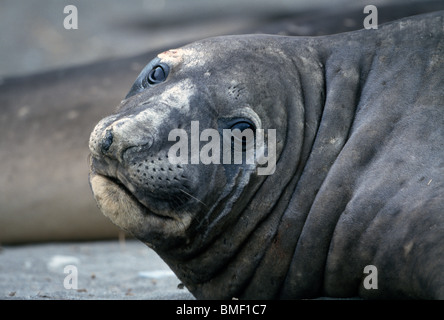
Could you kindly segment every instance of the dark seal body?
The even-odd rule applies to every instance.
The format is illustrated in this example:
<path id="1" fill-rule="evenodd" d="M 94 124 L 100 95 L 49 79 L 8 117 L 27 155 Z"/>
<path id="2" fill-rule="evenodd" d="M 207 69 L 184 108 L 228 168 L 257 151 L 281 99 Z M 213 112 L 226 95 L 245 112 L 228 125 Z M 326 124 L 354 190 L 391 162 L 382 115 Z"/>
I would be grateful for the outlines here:
<path id="1" fill-rule="evenodd" d="M 117 113 L 102 120 L 95 128 L 90 139 L 91 160 L 90 183 L 99 207 L 112 221 L 155 249 L 197 298 L 251 298 L 255 299 L 333 297 L 394 298 L 444 298 L 444 78 L 444 12 L 437 12 L 400 20 L 380 27 L 376 30 L 365 30 L 323 37 L 288 37 L 259 35 L 212 38 L 161 54 L 144 69 Z M 174 166 L 167 160 L 168 132 L 178 127 L 190 131 L 190 121 L 200 121 L 201 129 L 213 128 L 220 130 L 240 121 L 251 123 L 254 128 L 276 129 L 276 169 L 272 175 L 257 175 L 258 165 L 193 164 Z M 369 289 L 364 286 L 366 265 L 377 267 L 378 289 Z"/>

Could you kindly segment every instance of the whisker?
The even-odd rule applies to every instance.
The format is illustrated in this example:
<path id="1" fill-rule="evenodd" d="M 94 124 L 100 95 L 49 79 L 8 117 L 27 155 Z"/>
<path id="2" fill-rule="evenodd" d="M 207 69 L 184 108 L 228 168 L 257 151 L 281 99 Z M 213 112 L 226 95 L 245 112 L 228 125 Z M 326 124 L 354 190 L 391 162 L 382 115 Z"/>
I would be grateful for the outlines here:
<path id="1" fill-rule="evenodd" d="M 178 189 L 190 197 L 201 203 L 206 207 L 208 208 L 208 206 L 200 200 L 190 194 L 185 191 L 181 189 Z"/>

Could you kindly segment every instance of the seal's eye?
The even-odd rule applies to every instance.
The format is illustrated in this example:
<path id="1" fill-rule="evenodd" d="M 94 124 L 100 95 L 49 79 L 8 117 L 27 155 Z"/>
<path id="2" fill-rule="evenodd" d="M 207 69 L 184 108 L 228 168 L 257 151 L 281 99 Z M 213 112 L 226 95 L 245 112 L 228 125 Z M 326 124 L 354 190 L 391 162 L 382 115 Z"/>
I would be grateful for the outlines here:
<path id="1" fill-rule="evenodd" d="M 170 67 L 165 63 L 161 63 L 159 58 L 156 58 L 146 65 L 137 78 L 126 97 L 126 99 L 143 91 L 144 90 L 156 85 L 166 80 L 169 74 Z"/>
<path id="2" fill-rule="evenodd" d="M 246 120 L 241 120 L 231 125 L 231 130 L 233 139 L 232 142 L 232 147 L 238 144 L 242 147 L 242 151 L 246 152 L 245 151 L 253 146 L 254 142 L 254 132 L 255 128 L 253 124 Z"/>
<path id="3" fill-rule="evenodd" d="M 147 77 L 147 81 L 150 85 L 154 85 L 155 84 L 160 83 L 166 80 L 167 76 L 167 70 L 161 65 L 157 65 L 150 71 Z"/>
<path id="4" fill-rule="evenodd" d="M 241 131 L 242 132 L 247 129 L 255 130 L 254 129 L 254 125 L 247 121 L 241 121 L 236 123 L 231 126 L 231 130 L 237 129 Z"/>
<path id="5" fill-rule="evenodd" d="M 161 63 L 160 64 L 156 64 L 146 73 L 145 71 L 145 75 L 143 79 L 142 77 L 142 87 L 145 88 L 152 86 L 165 81 L 168 76 L 169 71 L 169 67 L 165 64 Z"/>

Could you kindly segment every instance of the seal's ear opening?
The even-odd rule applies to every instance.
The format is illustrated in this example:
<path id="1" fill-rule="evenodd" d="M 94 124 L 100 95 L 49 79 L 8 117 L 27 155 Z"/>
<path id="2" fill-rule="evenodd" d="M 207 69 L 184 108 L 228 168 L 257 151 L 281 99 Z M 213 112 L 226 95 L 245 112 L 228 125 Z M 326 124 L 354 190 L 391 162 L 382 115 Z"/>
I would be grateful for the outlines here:
<path id="1" fill-rule="evenodd" d="M 164 63 L 160 63 L 160 58 L 155 58 L 150 62 L 146 65 L 139 75 L 128 93 L 125 98 L 126 99 L 139 93 L 146 89 L 154 86 L 165 81 L 169 74 L 170 69 L 168 65 Z"/>

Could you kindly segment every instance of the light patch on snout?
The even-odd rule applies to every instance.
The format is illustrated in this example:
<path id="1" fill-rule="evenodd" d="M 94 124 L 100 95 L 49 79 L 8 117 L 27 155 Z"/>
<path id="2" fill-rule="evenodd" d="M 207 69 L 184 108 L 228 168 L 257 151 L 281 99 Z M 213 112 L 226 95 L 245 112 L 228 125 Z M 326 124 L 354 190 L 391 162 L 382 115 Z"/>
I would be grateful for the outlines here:
<path id="1" fill-rule="evenodd" d="M 194 93 L 194 87 L 190 79 L 185 79 L 168 88 L 161 93 L 160 96 L 152 97 L 157 101 L 170 107 L 173 109 L 178 109 L 187 113 L 190 111 L 190 98 Z"/>
<path id="2" fill-rule="evenodd" d="M 154 138 L 157 137 L 159 128 L 162 128 L 170 119 L 172 111 L 179 110 L 184 113 L 190 112 L 190 98 L 194 92 L 193 86 L 191 80 L 185 79 L 170 87 L 165 90 L 159 95 L 152 97 L 140 105 L 147 106 L 137 114 L 132 114 L 125 117 L 119 118 L 119 113 L 103 119 L 97 124 L 91 135 L 89 143 L 89 147 L 91 151 L 95 156 L 100 157 L 100 143 L 105 137 L 107 131 L 112 131 L 113 135 L 113 143 L 108 151 L 111 153 L 116 149 L 126 146 L 136 146 L 146 144 L 149 136 Z"/>

